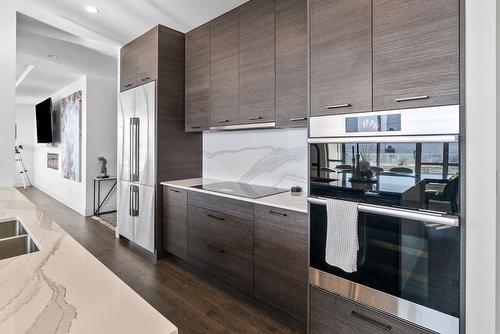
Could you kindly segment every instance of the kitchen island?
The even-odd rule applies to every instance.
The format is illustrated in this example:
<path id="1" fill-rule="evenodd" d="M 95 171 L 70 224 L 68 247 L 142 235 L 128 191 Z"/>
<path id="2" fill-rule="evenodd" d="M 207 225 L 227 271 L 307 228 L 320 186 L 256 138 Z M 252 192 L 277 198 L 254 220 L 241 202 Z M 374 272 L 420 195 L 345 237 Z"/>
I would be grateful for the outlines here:
<path id="1" fill-rule="evenodd" d="M 34 239 L 40 250 L 32 253 L 0 260 L 0 333 L 86 333 L 122 333 L 177 334 L 177 328 L 137 294 L 61 228 L 17 190 L 1 188 L 0 193 L 0 222 L 15 219 L 20 220 L 28 232 Z"/>

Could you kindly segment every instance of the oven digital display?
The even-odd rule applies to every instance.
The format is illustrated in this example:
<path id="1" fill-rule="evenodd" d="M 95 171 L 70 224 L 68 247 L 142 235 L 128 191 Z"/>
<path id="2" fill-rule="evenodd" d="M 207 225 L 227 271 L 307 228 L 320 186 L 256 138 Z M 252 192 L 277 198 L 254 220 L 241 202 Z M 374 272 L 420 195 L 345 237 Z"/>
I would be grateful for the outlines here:
<path id="1" fill-rule="evenodd" d="M 374 132 L 382 132 L 397 131 L 401 131 L 401 114 L 394 114 L 390 115 L 365 116 L 353 117 L 346 117 L 346 132 L 349 133 Z"/>

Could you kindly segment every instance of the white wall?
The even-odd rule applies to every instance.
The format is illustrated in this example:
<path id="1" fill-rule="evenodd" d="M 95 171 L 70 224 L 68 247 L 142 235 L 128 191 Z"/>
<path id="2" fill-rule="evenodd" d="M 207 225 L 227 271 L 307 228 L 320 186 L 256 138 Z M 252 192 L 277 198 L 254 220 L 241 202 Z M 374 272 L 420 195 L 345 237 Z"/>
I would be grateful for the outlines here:
<path id="1" fill-rule="evenodd" d="M 203 177 L 211 179 L 233 181 L 279 187 L 285 189 L 294 186 L 301 186 L 305 189 L 307 182 L 307 129 L 267 129 L 263 130 L 248 130 L 207 133 L 203 133 Z"/>
<path id="2" fill-rule="evenodd" d="M 116 133 L 117 129 L 116 122 L 117 113 L 116 94 L 116 80 L 112 80 L 89 76 L 85 76 L 51 96 L 55 106 L 62 98 L 79 90 L 82 90 L 82 113 L 81 124 L 82 128 L 81 163 L 81 182 L 77 182 L 63 178 L 61 171 L 61 145 L 35 144 L 34 157 L 34 185 L 41 190 L 83 215 L 93 215 L 93 180 L 99 173 L 99 164 L 97 158 L 103 155 L 108 161 L 108 175 L 116 176 Z M 47 168 L 47 153 L 59 153 L 59 171 Z M 116 208 L 116 190 L 102 208 L 101 212 Z M 102 199 L 113 182 L 103 184 L 102 193 Z"/>
<path id="3" fill-rule="evenodd" d="M 86 211 L 87 215 L 92 214 L 93 188 L 93 178 L 99 174 L 99 166 L 97 158 L 103 155 L 107 160 L 108 175 L 116 177 L 117 169 L 117 80 L 104 79 L 91 76 L 87 76 L 87 127 L 88 131 L 87 138 L 87 152 L 86 156 L 87 172 L 87 207 Z M 116 188 L 115 190 L 101 209 L 102 212 L 116 209 Z M 112 185 L 112 181 L 102 182 L 102 199 Z"/>
<path id="4" fill-rule="evenodd" d="M 80 90 L 82 91 L 82 108 L 81 123 L 82 129 L 81 160 L 81 178 L 82 182 L 77 182 L 64 178 L 61 172 L 61 165 L 62 161 L 60 145 L 42 144 L 35 144 L 34 153 L 33 184 L 38 188 L 62 203 L 70 207 L 81 214 L 85 216 L 87 207 L 86 198 L 86 179 L 87 175 L 86 156 L 87 147 L 86 143 L 87 133 L 87 79 L 85 76 L 62 89 L 51 96 L 55 108 L 62 98 Z M 47 153 L 55 153 L 59 154 L 59 170 L 55 170 L 47 168 Z"/>
<path id="5" fill-rule="evenodd" d="M 466 122 L 466 292 L 466 333 L 494 334 L 499 332 L 495 319 L 498 309 L 496 297 L 498 290 L 497 273 L 497 183 L 497 158 L 498 154 L 497 143 L 497 71 L 496 34 L 497 8 L 494 0 L 466 0 Z"/>
<path id="6" fill-rule="evenodd" d="M 17 132 L 16 145 L 22 145 L 24 149 L 20 151 L 25 167 L 28 171 L 30 178 L 33 174 L 33 159 L 35 139 L 35 114 L 33 105 L 25 104 L 16 104 L 16 120 Z M 23 184 L 17 163 L 14 168 L 15 178 L 15 186 L 20 188 Z"/>
<path id="7" fill-rule="evenodd" d="M 14 185 L 14 134 L 15 112 L 15 83 L 16 79 L 15 75 L 16 61 L 16 13 L 15 11 L 4 8 L 5 4 L 0 4 L 0 40 L 2 43 L 2 49 L 0 53 L 0 104 L 1 108 L 0 113 L 0 132 L 1 136 L 0 145 L 0 187 L 10 187 Z"/>

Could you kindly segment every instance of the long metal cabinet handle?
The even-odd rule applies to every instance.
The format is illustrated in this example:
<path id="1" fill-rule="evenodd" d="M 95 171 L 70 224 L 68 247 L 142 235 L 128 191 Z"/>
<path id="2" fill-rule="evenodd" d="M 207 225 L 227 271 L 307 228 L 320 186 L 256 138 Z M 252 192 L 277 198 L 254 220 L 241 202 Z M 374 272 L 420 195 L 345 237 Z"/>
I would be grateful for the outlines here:
<path id="1" fill-rule="evenodd" d="M 429 97 L 428 95 L 424 95 L 422 96 L 418 96 L 403 98 L 399 98 L 395 99 L 395 102 L 405 102 L 410 101 L 421 100 L 428 99 Z"/>
<path id="2" fill-rule="evenodd" d="M 352 105 L 348 103 L 344 103 L 346 104 L 330 105 L 325 106 L 325 109 L 329 110 L 333 109 L 342 108 L 350 107 Z"/>
<path id="3" fill-rule="evenodd" d="M 289 121 L 293 122 L 300 121 L 304 121 L 308 119 L 307 117 L 299 117 L 295 118 L 290 118 Z"/>
<path id="4" fill-rule="evenodd" d="M 431 223 L 455 227 L 459 227 L 459 218 L 455 216 L 446 214 L 422 212 L 404 209 L 387 207 L 368 204 L 360 204 L 358 206 L 358 211 L 368 213 L 398 218 Z M 320 205 L 326 205 L 326 199 L 315 197 L 307 197 L 308 203 Z"/>
<path id="5" fill-rule="evenodd" d="M 385 324 L 377 320 L 371 318 L 355 311 L 351 311 L 351 316 L 368 323 L 376 327 L 385 331 L 390 331 L 392 330 L 392 326 Z"/>

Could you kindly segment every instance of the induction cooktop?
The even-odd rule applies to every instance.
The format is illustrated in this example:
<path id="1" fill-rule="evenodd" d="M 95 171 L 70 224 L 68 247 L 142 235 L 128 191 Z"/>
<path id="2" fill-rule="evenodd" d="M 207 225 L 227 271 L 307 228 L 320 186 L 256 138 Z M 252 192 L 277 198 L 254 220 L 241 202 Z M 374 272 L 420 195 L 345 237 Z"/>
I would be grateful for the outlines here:
<path id="1" fill-rule="evenodd" d="M 249 198 L 255 199 L 268 196 L 286 192 L 289 190 L 272 187 L 258 185 L 254 185 L 243 183 L 225 181 L 227 182 L 220 182 L 210 183 L 194 186 L 192 187 L 210 191 Z"/>

